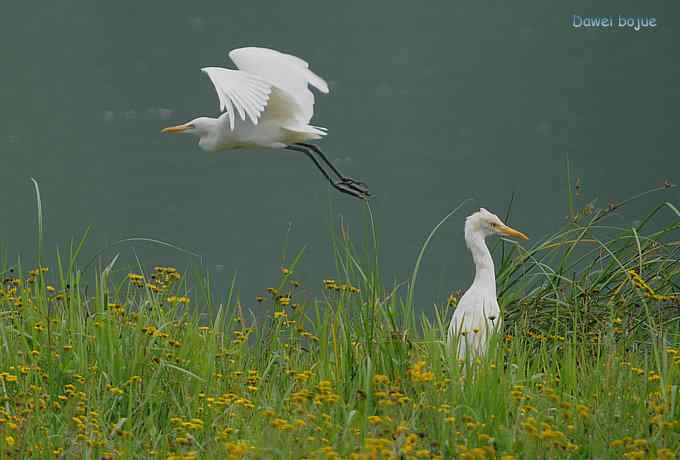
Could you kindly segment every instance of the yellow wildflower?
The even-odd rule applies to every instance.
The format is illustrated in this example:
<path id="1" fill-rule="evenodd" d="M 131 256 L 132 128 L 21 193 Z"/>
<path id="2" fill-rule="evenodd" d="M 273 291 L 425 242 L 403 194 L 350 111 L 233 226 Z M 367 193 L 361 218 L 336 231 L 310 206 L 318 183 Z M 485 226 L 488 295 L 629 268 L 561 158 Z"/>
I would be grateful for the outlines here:
<path id="1" fill-rule="evenodd" d="M 382 418 L 379 416 L 372 415 L 374 416 L 368 416 L 368 422 L 373 425 L 377 425 L 381 423 L 382 423 Z"/>
<path id="2" fill-rule="evenodd" d="M 385 375 L 381 374 L 377 374 L 373 376 L 373 383 L 376 385 L 382 385 L 390 383 L 389 382 L 389 378 Z"/>

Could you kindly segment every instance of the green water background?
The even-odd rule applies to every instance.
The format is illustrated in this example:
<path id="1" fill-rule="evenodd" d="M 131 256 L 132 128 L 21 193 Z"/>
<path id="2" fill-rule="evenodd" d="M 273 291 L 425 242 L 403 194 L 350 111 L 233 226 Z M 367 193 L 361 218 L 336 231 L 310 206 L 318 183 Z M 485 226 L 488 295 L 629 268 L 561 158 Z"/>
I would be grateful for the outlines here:
<path id="1" fill-rule="evenodd" d="M 35 201 L 29 177 L 39 181 L 45 207 L 46 248 L 50 255 L 92 226 L 83 261 L 122 237 L 147 237 L 171 242 L 202 256 L 199 260 L 166 248 L 140 243 L 120 245 L 102 252 L 102 264 L 120 252 L 119 271 L 125 273 L 141 259 L 144 267 L 171 263 L 183 268 L 199 263 L 213 275 L 217 292 L 222 292 L 236 272 L 240 295 L 246 304 L 278 278 L 284 246 L 290 255 L 304 246 L 305 256 L 296 274 L 314 295 L 324 278 L 336 274 L 329 235 L 342 219 L 359 243 L 366 238 L 367 212 L 359 202 L 332 191 L 307 159 L 293 152 L 247 151 L 208 154 L 199 150 L 193 138 L 160 135 L 160 128 L 202 115 L 216 115 L 217 99 L 200 66 L 232 66 L 227 57 L 229 49 L 249 45 L 271 47 L 303 57 L 330 84 L 330 95 L 317 97 L 314 123 L 329 128 L 329 136 L 319 143 L 345 174 L 365 180 L 376 197 L 371 203 L 378 227 L 383 275 L 387 285 L 407 279 L 424 238 L 439 219 L 466 197 L 474 200 L 449 221 L 433 241 L 419 276 L 418 303 L 424 310 L 470 282 L 473 268 L 462 238 L 463 217 L 480 205 L 503 214 L 514 195 L 510 224 L 537 238 L 561 227 L 566 215 L 566 156 L 582 186 L 582 201 L 612 202 L 678 177 L 678 123 L 680 111 L 678 8 L 673 2 L 459 2 L 313 1 L 183 2 L 90 2 L 73 0 L 47 4 L 9 3 L 3 7 L 0 88 L 0 240 L 10 262 L 35 263 Z M 574 29 L 571 15 L 643 15 L 657 18 L 655 30 Z M 613 224 L 630 225 L 640 209 L 662 199 L 678 203 L 678 191 L 648 199 L 615 217 Z"/>

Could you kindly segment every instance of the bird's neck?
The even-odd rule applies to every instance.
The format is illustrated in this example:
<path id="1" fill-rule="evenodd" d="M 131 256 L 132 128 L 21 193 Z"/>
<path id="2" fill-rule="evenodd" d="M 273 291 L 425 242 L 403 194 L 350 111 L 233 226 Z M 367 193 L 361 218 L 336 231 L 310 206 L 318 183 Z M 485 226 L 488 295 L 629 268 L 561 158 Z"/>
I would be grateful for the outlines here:
<path id="1" fill-rule="evenodd" d="M 220 145 L 224 143 L 224 138 L 227 132 L 226 126 L 222 119 L 211 118 L 205 117 L 204 121 L 205 125 L 205 129 L 204 132 L 200 133 L 199 146 L 203 149 L 209 151 L 214 151 L 219 149 Z"/>
<path id="2" fill-rule="evenodd" d="M 482 289 L 486 292 L 492 293 L 494 298 L 496 297 L 495 269 L 493 260 L 485 241 L 484 236 L 477 232 L 471 233 L 466 232 L 465 238 L 467 245 L 471 252 L 475 266 L 475 277 L 471 288 L 478 288 Z"/>

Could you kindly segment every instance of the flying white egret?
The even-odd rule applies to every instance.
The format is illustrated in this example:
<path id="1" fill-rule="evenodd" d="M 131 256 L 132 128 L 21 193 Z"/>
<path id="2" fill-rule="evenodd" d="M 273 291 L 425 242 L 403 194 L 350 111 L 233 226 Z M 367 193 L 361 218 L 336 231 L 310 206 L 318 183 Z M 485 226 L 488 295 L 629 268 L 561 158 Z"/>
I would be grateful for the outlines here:
<path id="1" fill-rule="evenodd" d="M 500 311 L 497 300 L 494 262 L 485 241 L 486 236 L 498 234 L 521 238 L 527 240 L 526 235 L 505 225 L 495 214 L 483 208 L 466 218 L 465 225 L 465 241 L 472 255 L 475 266 L 475 277 L 471 286 L 459 300 L 449 327 L 448 336 L 449 343 L 456 338 L 458 339 L 458 357 L 464 360 L 467 352 L 472 356 L 481 356 L 486 352 L 488 338 L 494 330 L 498 330 L 501 324 Z"/>
<path id="2" fill-rule="evenodd" d="M 222 115 L 218 118 L 200 117 L 183 124 L 162 129 L 163 133 L 189 133 L 199 137 L 199 147 L 207 151 L 246 148 L 259 148 L 286 149 L 304 153 L 311 159 L 333 187 L 342 192 L 363 199 L 369 196 L 366 185 L 343 175 L 337 170 L 318 147 L 305 141 L 322 138 L 326 133 L 326 129 L 308 124 L 313 116 L 314 96 L 308 87 L 311 85 L 323 93 L 329 93 L 326 81 L 311 71 L 307 62 L 297 57 L 266 48 L 247 47 L 233 50 L 228 55 L 240 70 L 234 70 L 216 67 L 206 67 L 201 70 L 208 75 L 216 90 Z M 317 159 L 316 153 L 338 178 L 336 183 Z"/>

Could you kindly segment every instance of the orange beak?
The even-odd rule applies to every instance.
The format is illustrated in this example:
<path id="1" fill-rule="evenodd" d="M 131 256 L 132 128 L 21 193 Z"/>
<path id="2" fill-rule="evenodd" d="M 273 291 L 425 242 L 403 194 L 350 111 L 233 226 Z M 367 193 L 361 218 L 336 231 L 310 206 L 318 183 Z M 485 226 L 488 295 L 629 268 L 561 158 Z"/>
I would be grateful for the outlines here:
<path id="1" fill-rule="evenodd" d="M 521 232 L 512 228 L 507 226 L 503 226 L 498 230 L 505 235 L 518 238 L 525 240 L 529 240 L 528 236 Z"/>
<path id="2" fill-rule="evenodd" d="M 162 133 L 181 133 L 194 127 L 190 124 L 183 124 L 181 125 L 167 127 L 161 130 Z"/>

